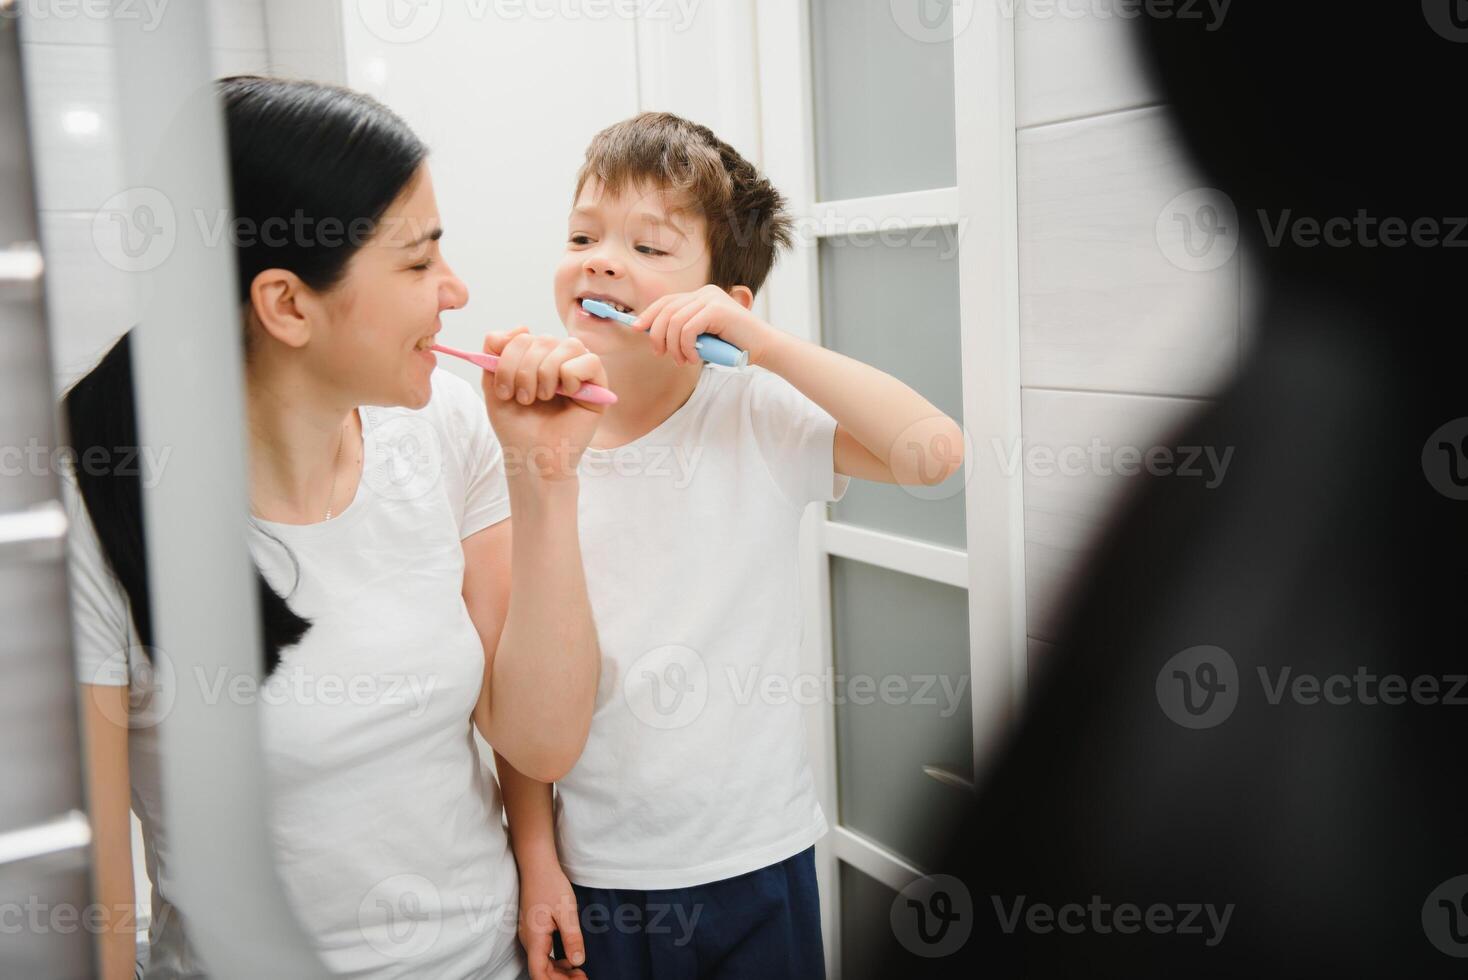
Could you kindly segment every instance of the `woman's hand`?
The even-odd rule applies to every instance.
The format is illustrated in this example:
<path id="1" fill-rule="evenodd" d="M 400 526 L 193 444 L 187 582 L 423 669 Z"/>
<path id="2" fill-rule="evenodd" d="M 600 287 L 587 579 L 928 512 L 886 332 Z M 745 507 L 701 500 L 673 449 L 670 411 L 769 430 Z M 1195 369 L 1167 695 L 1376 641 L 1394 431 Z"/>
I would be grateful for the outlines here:
<path id="1" fill-rule="evenodd" d="M 607 384 L 605 370 L 599 358 L 577 339 L 532 335 L 521 325 L 508 332 L 487 334 L 483 350 L 500 358 L 497 372 L 485 372 L 481 381 L 490 418 L 505 455 L 506 475 L 512 480 L 524 474 L 547 479 L 562 479 L 575 476 L 578 462 L 599 423 L 602 406 L 590 405 L 555 394 L 558 387 L 574 393 L 584 383 Z"/>
<path id="2" fill-rule="evenodd" d="M 574 978 L 586 980 L 587 975 L 578 965 L 584 963 L 584 946 L 579 924 L 575 893 L 566 875 L 554 859 L 529 865 L 520 864 L 520 908 L 519 939 L 526 952 L 532 980 L 551 980 L 555 978 Z M 552 960 L 552 934 L 559 931 L 566 959 Z"/>

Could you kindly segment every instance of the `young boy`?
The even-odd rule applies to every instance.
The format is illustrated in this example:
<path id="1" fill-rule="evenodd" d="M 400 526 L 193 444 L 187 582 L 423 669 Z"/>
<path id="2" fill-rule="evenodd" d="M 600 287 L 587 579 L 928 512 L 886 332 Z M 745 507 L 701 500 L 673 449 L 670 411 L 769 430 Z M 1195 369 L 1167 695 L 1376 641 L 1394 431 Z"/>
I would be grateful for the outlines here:
<path id="1" fill-rule="evenodd" d="M 601 358 L 617 396 L 580 463 L 580 530 L 587 585 L 603 654 L 598 698 L 584 754 L 558 785 L 553 814 L 551 789 L 502 766 L 503 793 L 521 878 L 521 935 L 535 977 L 587 973 L 595 980 L 648 977 L 817 978 L 825 976 L 813 847 L 827 828 L 805 752 L 806 736 L 798 698 L 765 696 L 767 678 L 796 683 L 801 632 L 797 551 L 798 521 L 809 502 L 839 500 L 850 477 L 911 484 L 940 482 L 960 464 L 961 433 L 955 423 L 901 382 L 869 366 L 776 330 L 749 310 L 791 228 L 780 194 L 745 159 L 706 128 L 666 113 L 646 113 L 613 126 L 594 137 L 577 180 L 564 257 L 555 274 L 555 303 L 569 333 Z M 693 341 L 707 332 L 747 352 L 751 368 L 703 365 Z M 583 312 L 583 298 L 605 300 L 639 317 L 633 328 Z M 552 932 L 559 930 L 567 956 L 552 962 Z"/>

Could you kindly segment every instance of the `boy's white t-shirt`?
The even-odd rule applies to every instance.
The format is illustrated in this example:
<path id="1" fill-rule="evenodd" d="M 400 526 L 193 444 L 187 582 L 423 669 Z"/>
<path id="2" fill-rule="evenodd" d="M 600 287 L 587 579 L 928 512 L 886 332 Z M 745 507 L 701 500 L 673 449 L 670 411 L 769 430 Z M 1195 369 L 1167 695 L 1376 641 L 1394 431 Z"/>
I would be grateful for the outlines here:
<path id="1" fill-rule="evenodd" d="M 588 591 L 602 651 L 600 686 L 586 749 L 570 773 L 557 784 L 557 836 L 562 864 L 573 883 L 590 887 L 644 889 L 686 887 L 731 877 L 784 860 L 812 845 L 827 829 L 808 761 L 799 657 L 802 618 L 797 547 L 799 521 L 809 502 L 839 500 L 849 480 L 833 472 L 834 420 L 780 377 L 757 368 L 737 370 L 705 365 L 690 399 L 652 432 L 620 448 L 587 451 L 580 464 L 579 527 Z"/>
<path id="2" fill-rule="evenodd" d="M 293 910 L 333 974 L 359 978 L 493 978 L 521 976 L 524 961 L 514 933 L 519 881 L 502 824 L 499 792 L 473 741 L 471 714 L 483 684 L 484 649 L 462 599 L 464 537 L 510 516 L 502 456 L 481 398 L 466 381 L 442 369 L 433 371 L 431 401 L 422 409 L 361 407 L 365 454 L 362 479 L 351 505 L 330 521 L 293 526 L 251 518 L 248 546 L 267 580 L 312 626 L 267 682 L 173 670 L 173 684 L 201 683 L 219 696 L 258 699 L 270 799 L 269 824 L 277 866 Z M 151 666 L 141 652 L 125 592 L 112 574 L 70 473 L 62 480 L 73 527 L 68 541 L 76 652 L 82 684 L 131 685 L 130 758 L 133 808 L 143 826 L 147 872 L 154 888 L 144 978 L 203 977 L 203 967 L 187 939 L 188 910 L 174 907 L 176 874 L 160 792 L 160 735 L 168 726 L 167 697 L 148 694 L 173 661 L 161 654 Z M 202 787 L 173 787 L 180 793 L 215 791 Z"/>

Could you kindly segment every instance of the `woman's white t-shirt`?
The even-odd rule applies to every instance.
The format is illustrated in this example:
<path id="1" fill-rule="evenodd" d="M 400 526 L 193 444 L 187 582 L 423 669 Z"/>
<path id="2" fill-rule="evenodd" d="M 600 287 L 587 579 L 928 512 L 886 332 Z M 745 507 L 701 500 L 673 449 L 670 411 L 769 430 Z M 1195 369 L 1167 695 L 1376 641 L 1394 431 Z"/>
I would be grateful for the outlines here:
<path id="1" fill-rule="evenodd" d="M 462 599 L 464 538 L 510 516 L 502 457 L 482 400 L 469 383 L 444 370 L 433 371 L 431 401 L 422 409 L 361 407 L 364 457 L 362 479 L 351 505 L 330 521 L 300 526 L 250 519 L 249 548 L 266 579 L 312 627 L 265 682 L 176 666 L 161 650 L 145 659 L 132 624 L 127 596 L 108 567 L 71 473 L 62 480 L 73 525 L 69 546 L 75 644 L 82 684 L 131 685 L 129 743 L 133 807 L 142 825 L 153 896 L 145 978 L 204 976 L 187 938 L 189 911 L 173 907 L 174 861 L 160 795 L 160 732 L 168 723 L 168 684 L 203 683 L 209 697 L 258 699 L 269 789 L 270 832 L 288 900 L 327 966 L 337 975 L 362 978 L 495 978 L 520 976 L 524 962 L 514 935 L 518 882 L 502 821 L 498 787 L 474 744 L 471 715 L 483 682 L 484 649 Z M 211 792 L 210 787 L 174 787 L 179 792 Z"/>

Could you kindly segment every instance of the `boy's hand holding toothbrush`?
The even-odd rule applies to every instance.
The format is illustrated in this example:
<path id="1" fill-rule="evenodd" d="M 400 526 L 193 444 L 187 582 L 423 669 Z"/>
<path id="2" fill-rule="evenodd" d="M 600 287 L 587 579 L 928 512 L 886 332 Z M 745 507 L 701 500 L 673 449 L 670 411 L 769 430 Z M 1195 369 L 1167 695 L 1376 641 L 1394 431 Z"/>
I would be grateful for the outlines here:
<path id="1" fill-rule="evenodd" d="M 679 364 L 699 363 L 701 359 L 694 345 L 700 335 L 709 334 L 747 353 L 749 364 L 762 364 L 769 347 L 784 335 L 751 312 L 752 295 L 742 287 L 737 287 L 734 295 L 711 283 L 693 292 L 665 294 L 640 313 L 631 329 L 647 331 L 656 355 L 670 356 Z"/>
<path id="2" fill-rule="evenodd" d="M 562 479 L 575 476 L 578 461 L 594 434 L 605 406 L 563 396 L 558 390 L 572 394 L 587 383 L 607 387 L 606 373 L 600 359 L 575 338 L 531 335 L 523 325 L 509 331 L 486 334 L 483 352 L 499 357 L 497 369 L 483 373 L 482 387 L 491 423 L 505 453 L 506 471 L 512 479 L 522 471 L 546 479 Z"/>

